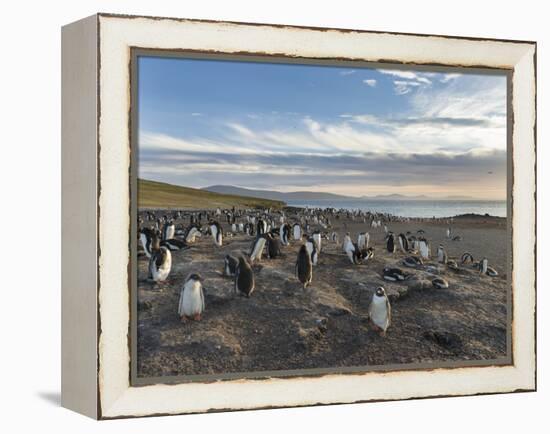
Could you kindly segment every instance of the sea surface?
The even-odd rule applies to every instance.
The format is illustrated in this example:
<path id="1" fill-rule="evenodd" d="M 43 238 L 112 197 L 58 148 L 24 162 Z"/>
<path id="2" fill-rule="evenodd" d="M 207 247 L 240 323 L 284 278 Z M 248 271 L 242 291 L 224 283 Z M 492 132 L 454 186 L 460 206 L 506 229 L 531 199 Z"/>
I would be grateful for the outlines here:
<path id="1" fill-rule="evenodd" d="M 507 217 L 507 201 L 457 200 L 350 200 L 335 201 L 333 200 L 323 200 L 293 201 L 291 200 L 286 202 L 290 206 L 294 206 L 316 208 L 330 208 L 369 211 L 387 213 L 397 216 L 430 218 L 451 217 L 463 214 L 473 213 L 483 215 L 488 214 L 492 216 L 503 217 Z"/>

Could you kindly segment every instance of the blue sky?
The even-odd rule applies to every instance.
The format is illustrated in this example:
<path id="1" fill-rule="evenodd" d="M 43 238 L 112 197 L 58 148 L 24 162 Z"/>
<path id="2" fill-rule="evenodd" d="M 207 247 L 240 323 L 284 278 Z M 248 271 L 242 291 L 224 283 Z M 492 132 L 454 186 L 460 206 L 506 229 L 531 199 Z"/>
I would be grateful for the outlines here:
<path id="1" fill-rule="evenodd" d="M 424 194 L 436 197 L 464 194 L 480 198 L 504 199 L 506 187 L 506 78 L 502 75 L 476 75 L 450 71 L 443 73 L 397 69 L 374 69 L 148 57 L 140 57 L 139 62 L 139 177 L 193 187 L 223 184 L 287 191 L 299 190 L 326 191 L 357 196 L 396 193 L 411 195 Z"/>

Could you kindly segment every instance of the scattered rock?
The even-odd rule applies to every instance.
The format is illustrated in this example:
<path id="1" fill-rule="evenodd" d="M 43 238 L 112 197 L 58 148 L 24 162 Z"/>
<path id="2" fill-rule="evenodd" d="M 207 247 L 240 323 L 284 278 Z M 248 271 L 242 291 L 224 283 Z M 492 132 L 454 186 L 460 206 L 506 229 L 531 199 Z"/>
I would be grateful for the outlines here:
<path id="1" fill-rule="evenodd" d="M 460 348 L 462 345 L 462 340 L 459 335 L 451 332 L 443 331 L 430 331 L 423 332 L 423 337 L 428 340 L 433 342 L 442 347 L 446 349 L 453 350 Z"/>
<path id="2" fill-rule="evenodd" d="M 140 311 L 146 311 L 151 309 L 152 307 L 152 302 L 148 300 L 143 300 L 145 301 L 139 301 L 137 307 L 139 312 Z"/>

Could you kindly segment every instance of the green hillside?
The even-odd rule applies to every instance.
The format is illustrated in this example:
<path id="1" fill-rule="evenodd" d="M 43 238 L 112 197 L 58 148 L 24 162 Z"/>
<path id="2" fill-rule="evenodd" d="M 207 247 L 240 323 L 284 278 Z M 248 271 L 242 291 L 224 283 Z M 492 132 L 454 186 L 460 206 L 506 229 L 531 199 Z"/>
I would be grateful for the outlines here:
<path id="1" fill-rule="evenodd" d="M 201 209 L 230 208 L 234 206 L 238 208 L 282 208 L 286 204 L 281 201 L 215 193 L 203 190 L 179 186 L 153 181 L 138 179 L 138 208 L 160 208 Z"/>

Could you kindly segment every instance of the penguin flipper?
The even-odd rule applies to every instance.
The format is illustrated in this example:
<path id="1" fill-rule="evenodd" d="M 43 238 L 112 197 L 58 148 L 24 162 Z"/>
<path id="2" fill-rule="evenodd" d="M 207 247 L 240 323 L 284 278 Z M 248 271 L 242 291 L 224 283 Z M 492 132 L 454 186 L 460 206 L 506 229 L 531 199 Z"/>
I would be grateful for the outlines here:
<path id="1" fill-rule="evenodd" d="M 387 316 L 388 320 L 387 327 L 389 327 L 391 323 L 391 306 L 389 300 L 386 295 L 386 300 L 385 300 L 387 311 Z"/>

